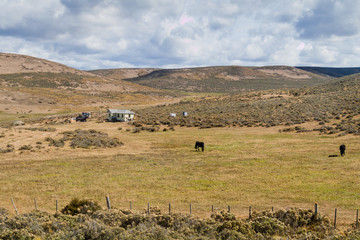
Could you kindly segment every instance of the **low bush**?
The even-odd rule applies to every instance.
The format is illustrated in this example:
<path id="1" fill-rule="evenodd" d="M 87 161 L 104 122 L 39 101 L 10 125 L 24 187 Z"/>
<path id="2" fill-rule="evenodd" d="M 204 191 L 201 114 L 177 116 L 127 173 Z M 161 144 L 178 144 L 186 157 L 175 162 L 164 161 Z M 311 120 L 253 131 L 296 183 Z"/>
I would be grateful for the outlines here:
<path id="1" fill-rule="evenodd" d="M 14 145 L 10 144 L 9 144 L 5 147 L 7 148 L 0 148 L 0 153 L 6 153 L 13 152 L 15 150 Z"/>
<path id="2" fill-rule="evenodd" d="M 347 230 L 337 230 L 333 228 L 327 218 L 314 213 L 310 210 L 293 209 L 285 211 L 253 213 L 251 219 L 241 219 L 225 211 L 212 214 L 210 218 L 201 219 L 193 216 L 176 213 L 164 214 L 157 208 L 151 209 L 150 214 L 134 213 L 128 210 L 118 210 L 114 209 L 103 211 L 94 201 L 73 199 L 60 213 L 54 214 L 38 211 L 12 216 L 4 209 L 0 209 L 0 239 L 171 239 L 299 239 L 358 239 L 359 231 L 352 227 Z"/>
<path id="3" fill-rule="evenodd" d="M 90 200 L 80 200 L 76 198 L 75 198 L 67 205 L 61 210 L 61 213 L 69 215 L 73 215 L 73 216 L 81 213 L 82 214 L 90 214 L 95 212 L 99 210 L 101 210 L 101 208 L 98 203 Z"/>
<path id="4" fill-rule="evenodd" d="M 64 139 L 60 139 L 58 140 L 48 137 L 44 140 L 48 142 L 49 142 L 49 146 L 60 147 L 64 147 L 65 143 Z"/>
<path id="5" fill-rule="evenodd" d="M 30 145 L 23 145 L 19 147 L 18 150 L 32 150 L 32 146 Z"/>

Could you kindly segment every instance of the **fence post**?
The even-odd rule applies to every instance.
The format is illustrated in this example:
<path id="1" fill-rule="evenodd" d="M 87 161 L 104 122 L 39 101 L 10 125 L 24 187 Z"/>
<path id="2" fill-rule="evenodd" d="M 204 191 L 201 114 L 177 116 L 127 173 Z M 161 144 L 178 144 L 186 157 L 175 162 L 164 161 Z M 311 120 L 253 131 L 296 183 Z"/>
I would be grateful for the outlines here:
<path id="1" fill-rule="evenodd" d="M 228 207 L 228 213 L 232 212 L 230 211 L 231 209 L 229 204 Z"/>
<path id="2" fill-rule="evenodd" d="M 190 202 L 190 216 L 192 213 L 192 206 Z"/>
<path id="3" fill-rule="evenodd" d="M 171 203 L 169 203 L 169 214 L 171 214 Z"/>
<path id="4" fill-rule="evenodd" d="M 132 201 L 130 201 L 130 210 L 132 210 Z"/>
<path id="5" fill-rule="evenodd" d="M 109 196 L 106 196 L 107 207 L 109 211 L 111 209 L 110 200 Z"/>
<path id="6" fill-rule="evenodd" d="M 315 203 L 315 215 L 319 214 L 318 213 L 318 205 L 319 204 Z"/>
<path id="7" fill-rule="evenodd" d="M 148 215 L 150 215 L 150 203 L 148 203 Z"/>
<path id="8" fill-rule="evenodd" d="M 34 198 L 35 210 L 39 210 L 37 208 L 37 203 L 36 198 Z"/>
<path id="9" fill-rule="evenodd" d="M 56 200 L 56 214 L 58 211 L 58 200 Z"/>
<path id="10" fill-rule="evenodd" d="M 356 229 L 357 229 L 359 225 L 358 218 L 359 211 L 357 208 L 356 215 Z"/>
<path id="11" fill-rule="evenodd" d="M 251 211 L 251 205 L 249 208 L 249 219 L 251 219 L 251 214 L 252 216 Z"/>
<path id="12" fill-rule="evenodd" d="M 11 198 L 12 203 L 14 208 L 17 215 L 19 215 L 18 211 L 14 202 L 13 198 Z"/>
<path id="13" fill-rule="evenodd" d="M 272 212 L 274 212 L 274 207 L 272 207 Z"/>
<path id="14" fill-rule="evenodd" d="M 214 211 L 214 205 L 212 205 L 212 214 Z"/>
<path id="15" fill-rule="evenodd" d="M 334 228 L 336 228 L 337 212 L 337 208 L 335 208 L 334 222 Z"/>

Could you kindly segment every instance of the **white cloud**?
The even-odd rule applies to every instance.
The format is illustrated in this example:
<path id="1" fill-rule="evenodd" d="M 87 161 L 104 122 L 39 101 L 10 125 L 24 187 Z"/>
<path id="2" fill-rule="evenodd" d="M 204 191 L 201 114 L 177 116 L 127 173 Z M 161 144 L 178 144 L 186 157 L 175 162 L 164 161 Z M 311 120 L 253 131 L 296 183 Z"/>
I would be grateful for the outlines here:
<path id="1" fill-rule="evenodd" d="M 296 0 L 292 1 L 282 0 L 269 1 L 265 0 L 217 0 L 213 1 L 201 0 L 180 1 L 160 0 L 124 0 L 120 1 L 110 0 L 48 0 L 8 1 L 0 1 L 0 51 L 26 54 L 58 61 L 76 68 L 113 68 L 127 66 L 139 67 L 192 66 L 227 65 L 233 64 L 250 65 L 307 65 L 330 66 L 356 66 L 360 59 L 359 50 L 355 47 L 359 44 L 360 20 L 360 0 Z"/>

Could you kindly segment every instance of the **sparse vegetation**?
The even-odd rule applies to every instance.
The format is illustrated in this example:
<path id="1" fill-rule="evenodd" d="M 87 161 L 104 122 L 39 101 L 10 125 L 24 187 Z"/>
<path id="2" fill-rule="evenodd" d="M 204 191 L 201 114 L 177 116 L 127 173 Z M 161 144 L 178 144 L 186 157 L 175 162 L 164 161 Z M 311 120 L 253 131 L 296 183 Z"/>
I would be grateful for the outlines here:
<path id="1" fill-rule="evenodd" d="M 29 151 L 33 149 L 34 148 L 30 145 L 23 145 L 19 147 L 18 150 L 22 151 L 23 150 L 29 150 Z"/>
<path id="2" fill-rule="evenodd" d="M 47 239 L 210 239 L 271 239 L 275 238 L 288 239 L 354 239 L 353 237 L 358 236 L 358 231 L 350 228 L 346 231 L 335 230 L 326 216 L 317 215 L 310 210 L 292 209 L 286 211 L 280 210 L 273 213 L 267 212 L 255 213 L 251 219 L 240 219 L 231 214 L 224 211 L 212 214 L 210 218 L 200 219 L 193 216 L 174 213 L 170 214 L 164 214 L 153 208 L 150 215 L 136 213 L 126 210 L 112 210 L 104 211 L 89 207 L 88 201 L 73 201 L 69 204 L 74 207 L 74 216 L 58 214 L 53 215 L 46 212 L 36 211 L 11 217 L 5 209 L 0 209 L 0 239 L 32 239 L 36 238 Z M 82 207 L 83 212 L 78 212 L 76 207 Z"/>
<path id="3" fill-rule="evenodd" d="M 14 145 L 10 144 L 9 144 L 5 147 L 7 148 L 0 148 L 0 153 L 4 153 L 13 152 L 15 148 L 14 149 Z"/>
<path id="4" fill-rule="evenodd" d="M 51 132 L 55 132 L 56 130 L 56 128 L 46 127 L 33 127 L 31 128 L 23 128 L 24 130 L 37 131 Z"/>
<path id="5" fill-rule="evenodd" d="M 76 129 L 78 130 L 64 132 L 64 141 L 66 141 L 70 140 L 70 146 L 73 148 L 104 148 L 121 146 L 124 144 L 116 138 L 111 138 L 105 133 L 99 132 L 101 131 L 91 130 L 86 130 Z"/>
<path id="6" fill-rule="evenodd" d="M 319 122 L 321 128 L 295 130 L 298 132 L 313 130 L 326 134 L 360 134 L 360 119 L 354 117 L 360 115 L 360 75 L 344 78 L 339 83 L 335 81 L 315 88 L 299 89 L 288 91 L 278 91 L 246 93 L 225 96 L 206 98 L 195 100 L 182 101 L 176 104 L 160 106 L 139 110 L 137 119 L 135 124 L 150 125 L 156 125 L 160 124 L 172 126 L 176 125 L 180 126 L 206 128 L 231 126 L 250 127 L 256 127 L 289 126 L 314 121 Z M 170 112 L 177 113 L 178 118 L 169 116 Z M 188 112 L 188 116 L 180 116 L 183 111 Z M 333 127 L 328 125 L 334 123 Z"/>
<path id="7" fill-rule="evenodd" d="M 229 67 L 226 73 L 214 71 L 210 76 L 198 74 L 180 77 L 176 88 L 194 91 L 210 91 L 218 94 L 155 90 L 110 80 L 64 73 L 54 74 L 20 74 L 0 76 L 1 93 L 13 91 L 3 99 L 16 105 L 19 101 L 41 106 L 45 111 L 67 113 L 54 116 L 34 113 L 33 107 L 21 111 L 6 107 L 6 112 L 0 112 L 1 126 L 7 129 L 0 136 L 1 142 L 0 155 L 1 189 L 0 202 L 8 209 L 13 209 L 8 196 L 14 197 L 21 213 L 32 210 L 34 197 L 44 211 L 53 211 L 55 199 L 62 203 L 69 202 L 73 195 L 78 197 L 63 208 L 63 213 L 52 214 L 36 211 L 13 216 L 0 208 L 0 239 L 233 239 L 357 239 L 360 231 L 352 229 L 358 202 L 360 181 L 358 177 L 359 168 L 360 100 L 360 76 L 356 75 L 334 80 L 310 78 L 308 84 L 330 81 L 317 87 L 247 92 L 242 89 L 268 89 L 284 85 L 283 77 L 275 74 L 266 80 L 245 78 L 251 70 Z M 90 103 L 94 106 L 90 111 L 125 104 L 136 108 L 136 121 L 131 125 L 105 123 L 103 112 L 86 123 L 70 124 L 73 113 L 83 111 L 79 106 Z M 334 207 L 340 209 L 340 230 L 333 229 L 330 218 L 313 212 L 296 208 L 271 212 L 253 212 L 251 219 L 238 218 L 247 214 L 246 206 L 252 205 L 254 209 L 287 208 L 291 206 L 312 206 L 315 201 L 320 203 L 322 213 L 332 216 Z M 110 193 L 116 205 L 127 206 L 129 201 L 134 201 L 133 210 L 116 210 L 102 211 L 96 201 L 104 201 L 104 196 Z M 339 144 L 345 143 L 348 151 L 344 157 L 328 158 L 339 152 Z M 205 141 L 206 152 L 194 152 L 194 141 Z M 172 214 L 162 214 L 159 208 L 166 209 L 170 201 L 175 209 Z M 151 207 L 151 215 L 144 214 L 143 207 L 150 202 L 161 207 Z M 28 126 L 37 123 L 28 128 L 13 126 L 13 122 L 20 119 Z M 233 207 L 231 213 L 219 211 L 226 203 Z M 305 86 L 304 82 L 294 80 L 289 87 Z M 175 104 L 170 104 L 176 97 L 191 96 Z M 144 103 L 153 105 L 160 102 L 168 102 L 160 106 L 143 108 Z M 189 204 L 193 204 L 193 216 L 186 215 Z M 218 207 L 208 219 L 212 203 Z M 159 70 L 159 79 L 165 79 L 168 75 Z M 123 140 L 126 146 L 118 149 L 113 147 L 122 145 Z M 224 95 L 225 90 L 236 94 Z M 96 200 L 77 200 L 89 197 Z M 176 113 L 176 117 L 170 117 L 168 113 Z M 146 76 L 138 81 L 147 81 Z M 89 151 L 75 148 L 94 149 Z M 270 68 L 260 70 L 277 70 Z"/>
<path id="8" fill-rule="evenodd" d="M 65 143 L 65 141 L 62 137 L 62 139 L 58 139 L 58 140 L 48 137 L 44 140 L 48 142 L 49 142 L 49 146 L 60 147 L 64 147 Z"/>

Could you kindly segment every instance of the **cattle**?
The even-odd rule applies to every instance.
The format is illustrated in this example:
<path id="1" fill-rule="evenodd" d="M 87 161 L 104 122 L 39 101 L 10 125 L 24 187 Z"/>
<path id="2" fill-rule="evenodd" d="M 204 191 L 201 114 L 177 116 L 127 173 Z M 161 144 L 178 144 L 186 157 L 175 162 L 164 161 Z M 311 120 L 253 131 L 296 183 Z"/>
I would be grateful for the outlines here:
<path id="1" fill-rule="evenodd" d="M 203 152 L 204 150 L 204 142 L 202 142 L 196 141 L 195 146 L 196 151 L 200 150 L 200 147 Z"/>
<path id="2" fill-rule="evenodd" d="M 344 156 L 345 154 L 345 150 L 346 148 L 344 144 L 342 144 L 341 146 L 340 144 L 340 148 L 339 146 L 341 156 Z"/>

